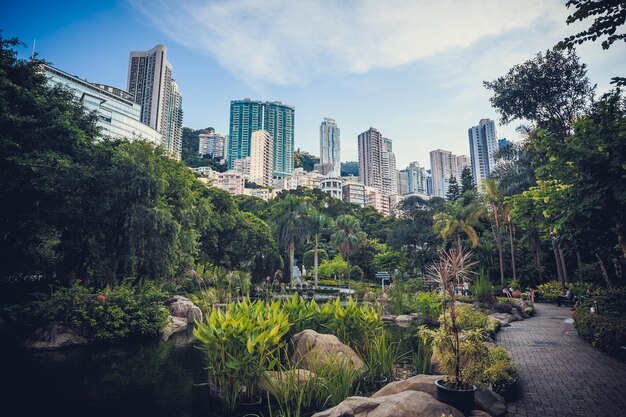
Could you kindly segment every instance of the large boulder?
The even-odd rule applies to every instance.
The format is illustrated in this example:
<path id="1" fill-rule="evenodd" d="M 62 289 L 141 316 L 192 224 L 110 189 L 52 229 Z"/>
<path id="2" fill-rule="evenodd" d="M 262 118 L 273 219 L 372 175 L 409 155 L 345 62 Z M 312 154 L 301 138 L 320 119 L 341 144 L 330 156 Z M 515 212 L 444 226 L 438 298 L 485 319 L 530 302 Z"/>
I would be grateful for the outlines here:
<path id="1" fill-rule="evenodd" d="M 25 343 L 25 348 L 33 350 L 53 350 L 66 347 L 70 347 L 88 344 L 88 340 L 79 334 L 75 330 L 58 323 L 50 323 L 47 326 L 37 329 Z"/>
<path id="2" fill-rule="evenodd" d="M 162 331 L 162 340 L 167 340 L 174 334 L 179 332 L 186 331 L 189 323 L 186 318 L 179 317 L 175 317 L 170 315 L 168 321 L 168 322 Z"/>
<path id="3" fill-rule="evenodd" d="M 480 387 L 475 393 L 475 404 L 481 409 L 485 411 L 492 416 L 496 417 L 500 417 L 505 415 L 507 411 L 507 407 L 502 397 L 491 390 Z"/>
<path id="4" fill-rule="evenodd" d="M 417 318 L 416 316 L 410 315 L 400 315 L 395 318 L 395 322 L 398 323 L 410 323 L 414 322 Z"/>
<path id="5" fill-rule="evenodd" d="M 364 370 L 365 366 L 363 362 L 356 352 L 348 346 L 340 342 L 336 336 L 328 334 L 321 334 L 309 329 L 308 329 L 294 335 L 292 339 L 295 347 L 294 353 L 291 358 L 292 363 L 297 364 L 301 368 L 314 371 L 324 364 L 330 362 L 340 365 L 351 365 L 357 370 Z"/>
<path id="6" fill-rule="evenodd" d="M 202 312 L 195 304 L 185 297 L 176 295 L 169 299 L 165 303 L 169 310 L 171 316 L 182 318 L 184 318 L 187 320 L 188 324 L 192 324 L 196 321 L 201 322 L 203 317 Z"/>
<path id="7" fill-rule="evenodd" d="M 442 377 L 439 375 L 431 375 L 419 374 L 408 379 L 389 383 L 371 396 L 372 398 L 376 398 L 395 394 L 406 391 L 415 391 L 424 392 L 431 395 L 436 398 L 437 389 L 433 382 Z"/>
<path id="8" fill-rule="evenodd" d="M 439 401 L 430 395 L 423 392 L 415 391 L 406 391 L 401 393 L 376 398 L 358 397 L 349 397 L 337 406 L 327 410 L 314 414 L 313 417 L 424 417 L 438 417 L 443 416 L 464 417 L 463 413 L 453 407 Z"/>

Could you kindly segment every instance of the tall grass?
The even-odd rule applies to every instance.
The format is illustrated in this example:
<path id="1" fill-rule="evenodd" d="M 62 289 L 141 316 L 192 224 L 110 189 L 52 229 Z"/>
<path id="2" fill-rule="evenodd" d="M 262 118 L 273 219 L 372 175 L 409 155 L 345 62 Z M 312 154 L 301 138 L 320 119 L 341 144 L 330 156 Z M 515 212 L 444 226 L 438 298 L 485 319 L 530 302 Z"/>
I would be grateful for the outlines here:
<path id="1" fill-rule="evenodd" d="M 432 349 L 431 345 L 426 342 L 420 338 L 417 339 L 417 344 L 414 349 L 412 355 L 412 361 L 413 369 L 415 374 L 429 374 L 431 370 L 431 365 Z"/>

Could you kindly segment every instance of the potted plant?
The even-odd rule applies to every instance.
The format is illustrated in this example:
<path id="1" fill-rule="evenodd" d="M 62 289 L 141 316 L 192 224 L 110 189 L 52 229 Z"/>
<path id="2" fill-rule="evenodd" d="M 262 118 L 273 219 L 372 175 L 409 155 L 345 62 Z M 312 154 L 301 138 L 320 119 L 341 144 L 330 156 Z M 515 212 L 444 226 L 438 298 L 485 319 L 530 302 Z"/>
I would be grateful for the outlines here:
<path id="1" fill-rule="evenodd" d="M 469 330 L 461 334 L 458 322 L 459 310 L 455 304 L 456 300 L 454 285 L 469 280 L 470 268 L 474 263 L 469 262 L 471 252 L 465 253 L 454 250 L 443 252 L 439 260 L 435 262 L 429 273 L 430 277 L 437 280 L 441 287 L 444 298 L 443 318 L 437 330 L 430 330 L 423 326 L 419 330 L 420 337 L 427 342 L 432 343 L 433 353 L 437 358 L 441 369 L 446 375 L 441 379 L 435 381 L 438 399 L 464 412 L 471 410 L 474 404 L 474 394 L 477 388 L 476 384 L 480 382 L 489 363 L 488 349 L 484 341 L 484 336 L 480 330 Z"/>

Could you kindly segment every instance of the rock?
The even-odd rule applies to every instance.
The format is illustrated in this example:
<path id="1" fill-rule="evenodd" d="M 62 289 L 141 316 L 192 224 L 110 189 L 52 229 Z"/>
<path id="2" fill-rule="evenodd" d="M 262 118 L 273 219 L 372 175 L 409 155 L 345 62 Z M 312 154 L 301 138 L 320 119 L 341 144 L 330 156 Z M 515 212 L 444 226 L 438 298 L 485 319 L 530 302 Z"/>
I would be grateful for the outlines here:
<path id="1" fill-rule="evenodd" d="M 524 319 L 520 313 L 515 309 L 512 312 L 511 316 L 514 317 L 515 320 L 510 320 L 513 321 L 523 321 Z"/>
<path id="2" fill-rule="evenodd" d="M 315 374 L 305 369 L 293 369 L 286 371 L 267 371 L 265 374 L 266 377 L 261 381 L 260 388 L 263 392 L 268 392 L 273 395 L 276 395 L 274 387 L 278 384 L 280 385 L 291 384 L 297 385 L 308 382 L 310 380 L 315 378 Z"/>
<path id="3" fill-rule="evenodd" d="M 365 365 L 361 359 L 352 348 L 340 342 L 336 336 L 328 334 L 321 334 L 309 329 L 296 334 L 292 338 L 295 348 L 294 352 L 291 358 L 291 362 L 305 369 L 313 371 L 329 361 L 343 365 L 350 364 L 357 370 L 365 370 Z"/>
<path id="4" fill-rule="evenodd" d="M 382 388 L 371 396 L 372 398 L 376 398 L 395 394 L 406 391 L 415 391 L 424 392 L 436 398 L 437 389 L 433 382 L 442 377 L 439 375 L 430 375 L 420 374 L 405 380 L 393 382 Z"/>
<path id="5" fill-rule="evenodd" d="M 469 415 L 469 417 L 492 417 L 491 415 L 484 411 L 480 410 L 472 410 Z"/>
<path id="6" fill-rule="evenodd" d="M 165 303 L 168 307 L 171 315 L 175 317 L 184 318 L 187 320 L 188 324 L 192 324 L 196 321 L 202 321 L 202 311 L 195 304 L 185 297 L 176 295 L 171 298 L 165 301 Z"/>
<path id="7" fill-rule="evenodd" d="M 162 340 L 167 340 L 174 334 L 186 330 L 189 323 L 186 318 L 176 317 L 170 315 L 168 323 L 162 331 Z"/>
<path id="8" fill-rule="evenodd" d="M 382 321 L 385 322 L 390 323 L 394 323 L 396 320 L 396 316 L 392 315 L 383 315 L 381 318 Z"/>
<path id="9" fill-rule="evenodd" d="M 489 414 L 494 417 L 500 417 L 505 415 L 507 411 L 507 407 L 502 397 L 491 390 L 479 387 L 475 394 L 475 404 L 481 409 L 485 411 Z"/>
<path id="10" fill-rule="evenodd" d="M 430 395 L 423 392 L 415 391 L 406 391 L 401 393 L 376 398 L 356 397 L 350 397 L 331 409 L 313 415 L 313 417 L 346 417 L 350 416 L 359 417 L 409 417 L 432 416 L 437 417 L 442 416 L 465 417 L 462 413 L 453 407 L 443 403 L 437 400 Z"/>
<path id="11" fill-rule="evenodd" d="M 400 323 L 412 323 L 417 318 L 410 315 L 400 315 L 395 318 L 395 322 Z"/>
<path id="12" fill-rule="evenodd" d="M 33 350 L 53 350 L 61 348 L 84 345 L 89 341 L 74 330 L 59 323 L 51 323 L 43 327 L 37 329 L 25 343 L 25 348 Z"/>

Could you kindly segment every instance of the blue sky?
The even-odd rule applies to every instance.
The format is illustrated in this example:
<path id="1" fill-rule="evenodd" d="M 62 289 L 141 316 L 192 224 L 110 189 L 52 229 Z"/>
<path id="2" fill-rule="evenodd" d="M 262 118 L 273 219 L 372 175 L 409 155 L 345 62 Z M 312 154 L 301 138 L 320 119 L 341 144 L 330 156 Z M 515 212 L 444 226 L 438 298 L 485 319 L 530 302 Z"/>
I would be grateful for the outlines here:
<path id="1" fill-rule="evenodd" d="M 229 101 L 235 99 L 279 100 L 296 107 L 295 146 L 319 155 L 319 125 L 325 116 L 335 118 L 341 130 L 342 160 L 357 160 L 357 135 L 372 126 L 393 140 L 399 170 L 413 160 L 429 167 L 428 151 L 439 148 L 468 154 L 467 129 L 483 118 L 497 118 L 497 113 L 489 106 L 489 92 L 482 87 L 482 80 L 492 80 L 580 28 L 564 24 L 568 13 L 563 0 L 438 0 L 348 0 L 340 1 L 238 0 L 218 1 L 196 0 L 36 1 L 5 2 L 0 22 L 4 37 L 18 37 L 29 45 L 20 51 L 27 58 L 36 38 L 36 52 L 60 69 L 90 80 L 125 88 L 129 51 L 149 49 L 159 42 L 165 45 L 183 96 L 184 125 L 195 128 L 213 126 L 221 133 L 228 133 Z M 608 90 L 611 76 L 626 75 L 626 48 L 623 42 L 604 52 L 598 42 L 579 46 L 579 55 L 588 66 L 590 79 L 598 85 L 598 93 Z M 498 134 L 516 140 L 515 124 L 498 127 Z"/>

